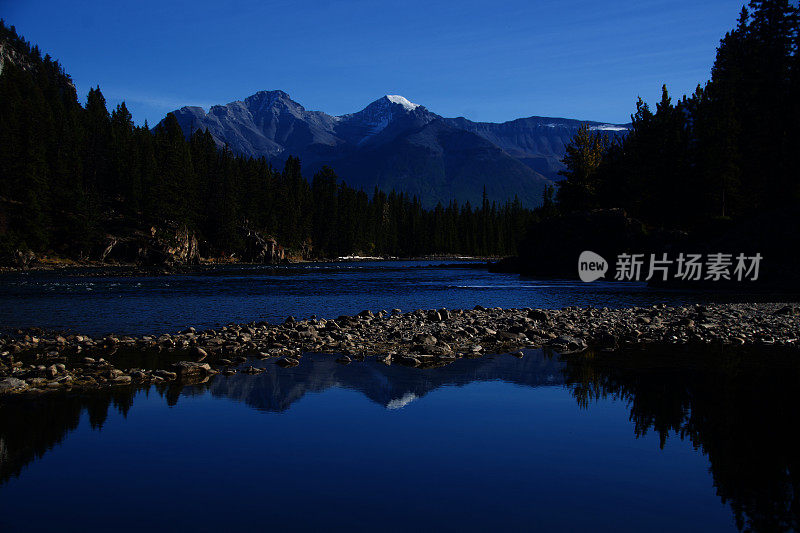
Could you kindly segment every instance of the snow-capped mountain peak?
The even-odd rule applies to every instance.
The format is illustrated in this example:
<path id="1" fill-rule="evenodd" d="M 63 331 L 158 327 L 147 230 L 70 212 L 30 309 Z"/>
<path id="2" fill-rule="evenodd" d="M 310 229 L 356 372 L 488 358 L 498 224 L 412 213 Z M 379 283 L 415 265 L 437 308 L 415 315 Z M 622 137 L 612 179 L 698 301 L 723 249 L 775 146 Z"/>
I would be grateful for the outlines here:
<path id="1" fill-rule="evenodd" d="M 404 97 L 400 95 L 386 95 L 385 98 L 391 102 L 402 106 L 409 111 L 413 110 L 421 106 L 410 101 Z"/>
<path id="2" fill-rule="evenodd" d="M 430 112 L 423 106 L 412 102 L 400 95 L 385 95 L 371 103 L 361 111 L 337 117 L 337 134 L 359 146 L 372 142 L 384 131 L 400 132 L 422 126 L 439 117 Z"/>
<path id="3" fill-rule="evenodd" d="M 490 200 L 505 201 L 510 194 L 518 194 L 523 205 L 532 206 L 539 204 L 544 185 L 559 179 L 565 148 L 584 121 L 564 118 L 532 116 L 502 123 L 473 122 L 464 118 L 445 118 L 400 95 L 390 94 L 382 96 L 359 111 L 338 116 L 307 110 L 282 90 L 259 92 L 242 100 L 211 108 L 207 113 L 200 107 L 185 107 L 173 113 L 187 137 L 197 130 L 208 129 L 217 144 L 228 147 L 235 153 L 253 157 L 266 157 L 272 164 L 282 165 L 288 155 L 299 156 L 308 175 L 329 164 L 350 184 L 370 191 L 376 186 L 384 190 L 394 189 L 423 198 L 429 207 L 455 199 L 461 202 L 480 202 L 485 184 Z M 589 121 L 588 126 L 607 135 L 624 134 L 629 125 Z M 405 404 L 401 397 L 393 406 Z"/>

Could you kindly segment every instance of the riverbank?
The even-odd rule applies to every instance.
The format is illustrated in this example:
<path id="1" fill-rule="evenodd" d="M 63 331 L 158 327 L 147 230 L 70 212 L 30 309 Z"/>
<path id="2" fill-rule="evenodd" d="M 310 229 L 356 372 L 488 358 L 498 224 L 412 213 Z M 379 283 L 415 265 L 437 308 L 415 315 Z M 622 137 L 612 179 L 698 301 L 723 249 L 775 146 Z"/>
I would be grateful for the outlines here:
<path id="1" fill-rule="evenodd" d="M 523 348 L 545 347 L 566 355 L 591 350 L 609 350 L 642 345 L 682 345 L 781 346 L 796 349 L 800 343 L 800 306 L 788 303 L 698 304 L 679 307 L 657 306 L 621 309 L 568 307 L 560 310 L 483 308 L 479 306 L 470 310 L 367 311 L 333 320 L 311 318 L 301 321 L 289 316 L 283 324 L 254 323 L 236 324 L 200 332 L 191 327 L 179 333 L 133 337 L 112 335 L 96 338 L 78 334 L 60 335 L 37 330 L 20 331 L 0 338 L 0 394 L 91 388 L 177 380 L 199 381 L 217 373 L 264 372 L 260 369 L 241 366 L 253 359 L 274 359 L 277 368 L 297 366 L 304 353 L 326 353 L 344 365 L 372 357 L 384 363 L 426 368 L 442 366 L 460 358 L 518 351 Z"/>
<path id="2" fill-rule="evenodd" d="M 108 276 L 122 276 L 126 277 L 143 276 L 157 276 L 202 273 L 216 268 L 235 267 L 272 267 L 308 264 L 359 263 L 393 261 L 405 262 L 424 261 L 440 261 L 459 266 L 470 265 L 488 269 L 490 264 L 502 259 L 498 257 L 474 257 L 455 255 L 434 255 L 418 257 L 348 257 L 309 259 L 293 259 L 278 263 L 248 262 L 224 259 L 203 260 L 196 264 L 178 263 L 167 265 L 148 266 L 134 263 L 108 263 L 100 261 L 77 261 L 59 258 L 45 259 L 27 266 L 0 266 L 0 273 L 57 272 L 77 276 L 95 277 Z"/>

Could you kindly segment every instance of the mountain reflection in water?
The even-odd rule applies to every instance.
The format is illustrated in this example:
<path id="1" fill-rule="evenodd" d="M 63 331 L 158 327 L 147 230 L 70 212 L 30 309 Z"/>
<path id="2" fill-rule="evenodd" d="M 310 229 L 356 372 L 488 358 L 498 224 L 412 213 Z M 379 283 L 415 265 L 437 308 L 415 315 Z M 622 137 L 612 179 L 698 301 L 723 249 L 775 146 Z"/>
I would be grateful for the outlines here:
<path id="1" fill-rule="evenodd" d="M 736 527 L 755 531 L 800 529 L 800 452 L 794 435 L 800 423 L 800 410 L 796 397 L 800 376 L 800 364 L 794 354 L 729 352 L 661 352 L 602 354 L 564 357 L 531 350 L 521 359 L 506 355 L 460 360 L 444 368 L 424 370 L 366 362 L 341 366 L 329 356 L 306 356 L 299 367 L 278 370 L 270 360 L 254 364 L 269 369 L 265 374 L 217 376 L 205 383 L 183 386 L 175 384 L 43 397 L 32 400 L 11 399 L 0 405 L 0 489 L 14 477 L 25 477 L 25 466 L 45 455 L 77 429 L 84 411 L 93 430 L 102 428 L 112 406 L 125 417 L 142 394 L 158 394 L 172 407 L 188 397 L 210 395 L 214 398 L 234 400 L 263 412 L 284 413 L 305 396 L 336 388 L 354 390 L 389 410 L 402 409 L 439 388 L 485 381 L 500 381 L 524 387 L 555 387 L 567 390 L 577 404 L 591 413 L 595 405 L 610 401 L 624 402 L 629 408 L 632 433 L 637 439 L 655 431 L 662 445 L 669 439 L 689 440 L 697 451 L 706 455 L 717 496 L 732 509 Z"/>

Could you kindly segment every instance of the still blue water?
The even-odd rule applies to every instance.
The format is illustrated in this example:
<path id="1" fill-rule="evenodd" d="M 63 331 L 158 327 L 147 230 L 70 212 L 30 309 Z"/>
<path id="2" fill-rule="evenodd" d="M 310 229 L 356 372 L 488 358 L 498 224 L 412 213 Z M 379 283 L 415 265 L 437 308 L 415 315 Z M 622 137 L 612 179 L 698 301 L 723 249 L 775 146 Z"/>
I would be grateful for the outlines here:
<path id="1" fill-rule="evenodd" d="M 306 356 L 299 367 L 284 370 L 265 360 L 266 374 L 217 376 L 207 383 L 182 387 L 177 385 L 49 398 L 21 405 L 0 405 L 0 528 L 4 531 L 188 529 L 204 531 L 254 530 L 459 531 L 532 530 L 587 531 L 736 531 L 736 508 L 745 507 L 742 525 L 779 524 L 793 513 L 776 514 L 793 496 L 786 480 L 798 452 L 782 463 L 773 460 L 787 450 L 773 441 L 784 436 L 779 428 L 759 435 L 762 445 L 725 443 L 754 422 L 751 415 L 769 406 L 775 394 L 744 394 L 742 401 L 753 402 L 752 410 L 731 412 L 709 398 L 728 382 L 726 373 L 694 367 L 659 377 L 634 365 L 621 370 L 583 360 L 571 361 L 530 349 L 522 360 L 505 355 L 458 361 L 443 369 L 422 370 L 365 362 L 344 367 L 323 356 Z M 666 406 L 641 407 L 649 392 L 639 386 L 669 383 L 671 392 L 658 392 Z M 597 398 L 584 396 L 587 385 L 604 383 Z M 685 394 L 692 400 L 684 409 L 675 400 Z M 741 388 L 746 392 L 759 383 L 756 377 Z M 776 479 L 759 480 L 750 469 Z M 731 428 L 718 423 L 735 415 Z M 667 424 L 677 407 L 676 427 Z M 715 421 L 704 420 L 711 410 Z"/>
<path id="2" fill-rule="evenodd" d="M 693 302 L 711 297 L 690 293 L 653 289 L 642 283 L 613 283 L 600 281 L 588 284 L 576 280 L 534 280 L 511 274 L 490 273 L 485 270 L 452 267 L 439 269 L 440 262 L 419 261 L 353 263 L 314 263 L 273 267 L 263 266 L 219 267 L 188 275 L 119 277 L 109 276 L 86 276 L 84 271 L 0 273 L 0 329 L 36 326 L 55 329 L 69 329 L 91 335 L 113 333 L 135 334 L 160 333 L 187 327 L 217 327 L 228 323 L 260 320 L 281 321 L 288 315 L 305 318 L 315 315 L 328 318 L 362 311 L 399 308 L 404 311 L 435 308 L 509 307 L 560 308 L 569 305 L 607 307 Z"/>
<path id="3" fill-rule="evenodd" d="M 522 360 L 506 354 L 458 361 L 444 368 L 423 370 L 364 362 L 341 367 L 329 356 L 304 356 L 298 368 L 280 369 L 271 360 L 252 363 L 268 369 L 263 375 L 216 376 L 201 385 L 172 384 L 0 401 L 0 531 L 173 530 L 226 531 L 230 530 L 471 531 L 504 530 L 615 531 L 767 531 L 800 529 L 800 457 L 794 433 L 800 422 L 796 391 L 800 382 L 800 359 L 767 353 L 741 354 L 727 350 L 682 354 L 677 349 L 660 352 L 561 357 L 531 349 Z M 334 317 L 367 309 L 470 308 L 476 305 L 509 307 L 622 306 L 710 301 L 720 296 L 651 289 L 643 284 L 538 280 L 423 262 L 296 264 L 283 267 L 220 267 L 193 274 L 157 277 L 82 276 L 75 273 L 32 272 L 0 274 L 0 329 L 35 326 L 95 333 L 147 333 L 265 319 L 276 322 L 288 315 Z"/>

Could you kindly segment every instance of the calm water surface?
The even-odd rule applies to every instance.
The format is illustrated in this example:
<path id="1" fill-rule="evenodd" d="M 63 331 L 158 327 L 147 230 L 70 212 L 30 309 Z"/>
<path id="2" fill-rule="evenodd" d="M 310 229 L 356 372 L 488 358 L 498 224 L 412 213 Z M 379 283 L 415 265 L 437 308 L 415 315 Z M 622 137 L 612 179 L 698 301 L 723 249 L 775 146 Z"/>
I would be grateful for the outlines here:
<path id="1" fill-rule="evenodd" d="M 141 334 L 173 331 L 190 325 L 203 328 L 257 320 L 281 321 L 289 315 L 304 319 L 312 315 L 329 318 L 362 311 L 399 308 L 405 311 L 446 307 L 453 309 L 482 306 L 559 308 L 570 305 L 619 307 L 659 303 L 676 304 L 714 298 L 710 295 L 653 289 L 642 283 L 612 283 L 600 281 L 588 284 L 575 280 L 533 280 L 510 274 L 497 274 L 478 269 L 458 268 L 439 268 L 440 262 L 420 261 L 321 263 L 280 266 L 245 266 L 212 268 L 197 274 L 149 277 L 89 277 L 67 272 L 37 272 L 0 274 L 0 329 L 36 326 L 57 329 L 70 329 L 90 335 L 113 333 Z"/>
<path id="2" fill-rule="evenodd" d="M 730 352 L 617 354 L 567 358 L 532 350 L 521 360 L 506 354 L 456 362 L 442 369 L 420 370 L 368 362 L 340 366 L 329 356 L 306 356 L 297 368 L 282 369 L 265 360 L 266 374 L 216 376 L 205 383 L 138 387 L 0 403 L 0 531 L 171 530 L 227 531 L 232 530 L 483 531 L 502 530 L 643 531 L 800 530 L 800 454 L 795 432 L 800 425 L 800 364 L 796 355 Z M 620 306 L 685 303 L 717 299 L 712 295 L 656 290 L 643 285 L 536 280 L 426 262 L 379 262 L 212 268 L 196 274 L 160 277 L 120 277 L 40 272 L 0 274 L 0 329 L 39 326 L 90 333 L 149 333 L 292 316 L 334 317 L 367 309 L 470 308 L 476 305 L 509 307 Z"/>
<path id="3" fill-rule="evenodd" d="M 800 420 L 795 394 L 800 377 L 796 359 L 775 359 L 765 366 L 748 357 L 728 354 L 695 354 L 676 365 L 678 354 L 562 358 L 531 349 L 521 360 L 507 354 L 460 361 L 442 369 L 420 370 L 368 362 L 341 366 L 324 356 L 305 356 L 299 367 L 284 370 L 265 360 L 266 374 L 218 376 L 203 384 L 120 388 L 100 393 L 42 398 L 34 402 L 0 404 L 0 531 L 159 530 L 419 530 L 718 531 L 787 529 L 798 526 L 798 449 L 792 435 Z"/>

